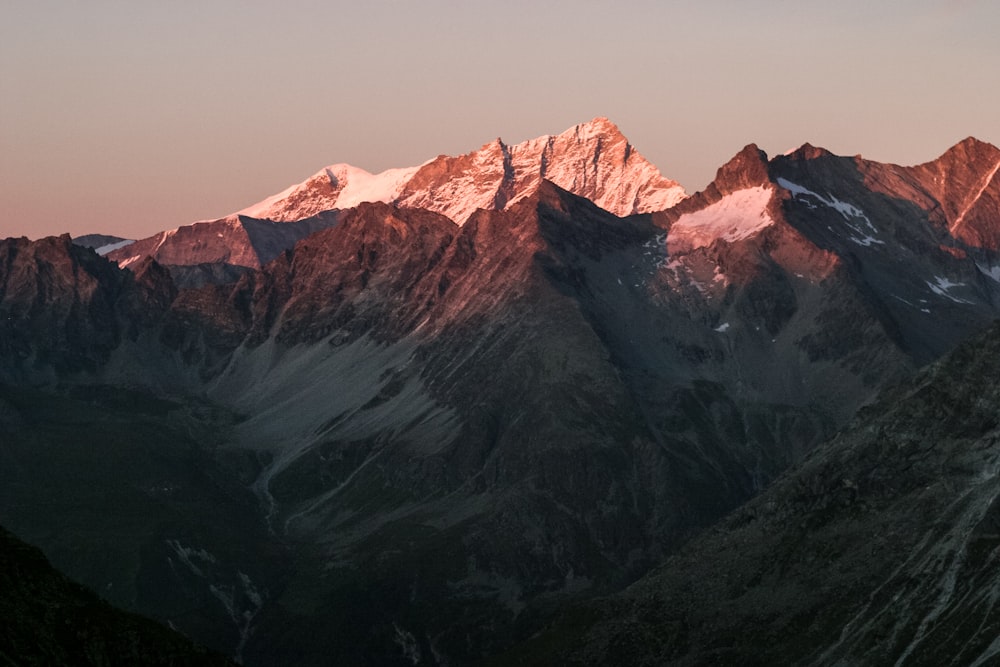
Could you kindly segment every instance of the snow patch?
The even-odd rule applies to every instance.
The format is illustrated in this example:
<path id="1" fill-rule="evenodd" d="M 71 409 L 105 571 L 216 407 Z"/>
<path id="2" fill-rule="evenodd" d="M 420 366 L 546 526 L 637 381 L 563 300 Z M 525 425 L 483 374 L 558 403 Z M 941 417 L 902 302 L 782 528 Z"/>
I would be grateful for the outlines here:
<path id="1" fill-rule="evenodd" d="M 947 278 L 939 276 L 935 276 L 935 282 L 925 281 L 932 292 L 937 295 L 948 299 L 956 303 L 963 304 L 973 304 L 973 302 L 968 300 L 957 297 L 949 292 L 954 288 L 967 286 L 963 283 L 956 283 L 952 282 Z"/>
<path id="2" fill-rule="evenodd" d="M 668 233 L 667 244 L 671 251 L 679 249 L 686 250 L 707 246 L 720 239 L 730 243 L 748 238 L 774 223 L 766 209 L 774 191 L 769 188 L 759 186 L 728 194 L 718 201 L 698 211 L 682 215 L 671 227 Z"/>
<path id="3" fill-rule="evenodd" d="M 727 331 L 730 327 L 730 323 L 726 322 L 725 322 L 720 325 L 713 330 L 720 333 L 723 333 Z"/>
<path id="4" fill-rule="evenodd" d="M 422 660 L 422 653 L 418 642 L 416 638 L 413 634 L 394 622 L 393 625 L 395 632 L 394 641 L 401 649 L 405 657 L 414 665 L 419 665 Z"/>
<path id="5" fill-rule="evenodd" d="M 129 239 L 95 248 L 95 252 L 100 256 L 104 256 L 109 253 L 132 244 L 135 240 Z"/>
<path id="6" fill-rule="evenodd" d="M 362 169 L 346 165 L 342 177 L 347 180 L 336 201 L 336 208 L 342 209 L 351 208 L 366 202 L 391 202 L 397 198 L 405 185 L 417 171 L 417 167 L 390 169 L 374 175 Z"/>
<path id="7" fill-rule="evenodd" d="M 205 575 L 201 568 L 193 561 L 198 560 L 203 564 L 217 564 L 217 559 L 211 554 L 204 550 L 185 547 L 177 540 L 168 540 L 166 543 L 171 549 L 182 563 L 193 573 L 199 577 L 204 578 Z"/>
<path id="8" fill-rule="evenodd" d="M 977 268 L 980 272 L 994 281 L 1000 283 L 1000 266 L 985 266 L 977 262 L 976 264 Z"/>
<path id="9" fill-rule="evenodd" d="M 864 212 L 856 206 L 840 200 L 831 194 L 824 196 L 800 185 L 779 177 L 776 182 L 783 188 L 791 192 L 794 198 L 812 209 L 818 208 L 815 201 L 840 213 L 853 234 L 848 235 L 848 239 L 858 245 L 869 247 L 876 243 L 884 246 L 884 242 L 876 238 L 878 231 Z"/>
<path id="10" fill-rule="evenodd" d="M 236 214 L 255 218 L 283 221 L 292 221 L 309 217 L 325 210 L 353 208 L 364 202 L 391 202 L 398 198 L 403 188 L 420 167 L 412 167 L 391 169 L 375 174 L 349 164 L 336 164 L 325 168 L 302 183 L 294 185 L 253 205 L 242 210 Z M 331 194 L 327 187 L 334 188 Z M 329 184 L 326 188 L 318 184 Z"/>

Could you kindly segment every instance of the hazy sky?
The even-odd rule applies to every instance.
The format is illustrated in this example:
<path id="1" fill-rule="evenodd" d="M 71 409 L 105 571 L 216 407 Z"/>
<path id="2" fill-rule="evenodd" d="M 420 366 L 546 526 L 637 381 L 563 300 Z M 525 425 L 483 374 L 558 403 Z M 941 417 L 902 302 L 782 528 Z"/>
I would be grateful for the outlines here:
<path id="1" fill-rule="evenodd" d="M 599 115 L 610 117 L 645 157 L 692 192 L 705 187 L 721 164 L 751 141 L 773 155 L 808 141 L 838 153 L 906 164 L 928 161 L 969 134 L 1000 145 L 1000 2 L 987 0 L 722 0 L 603 2 L 579 0 L 485 2 L 436 0 L 386 2 L 186 0 L 0 0 L 0 236 L 101 232 L 134 237 L 233 212 L 304 179 L 328 164 L 345 161 L 372 171 L 420 163 L 438 154 L 463 154 L 498 136 L 511 143 L 563 130 Z"/>

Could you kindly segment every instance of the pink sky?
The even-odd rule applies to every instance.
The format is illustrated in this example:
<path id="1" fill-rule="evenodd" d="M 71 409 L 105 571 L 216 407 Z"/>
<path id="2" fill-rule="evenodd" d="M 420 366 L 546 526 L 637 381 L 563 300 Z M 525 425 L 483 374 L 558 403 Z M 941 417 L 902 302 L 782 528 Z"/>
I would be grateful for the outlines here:
<path id="1" fill-rule="evenodd" d="M 589 0 L 496 3 L 429 0 L 418 2 L 212 2 L 132 3 L 121 1 L 38 0 L 5 6 L 0 36 L 0 237 L 99 232 L 134 237 L 237 211 L 335 162 L 348 162 L 371 171 L 418 164 L 436 155 L 465 153 L 498 136 L 511 143 L 560 131 L 599 115 L 610 117 L 649 160 L 692 192 L 705 187 L 721 164 L 751 141 L 773 154 L 809 141 L 835 152 L 906 164 L 930 160 L 967 135 L 1000 144 L 1000 40 L 1000 4 L 986 0 L 785 1 L 735 0 L 604 2 Z"/>

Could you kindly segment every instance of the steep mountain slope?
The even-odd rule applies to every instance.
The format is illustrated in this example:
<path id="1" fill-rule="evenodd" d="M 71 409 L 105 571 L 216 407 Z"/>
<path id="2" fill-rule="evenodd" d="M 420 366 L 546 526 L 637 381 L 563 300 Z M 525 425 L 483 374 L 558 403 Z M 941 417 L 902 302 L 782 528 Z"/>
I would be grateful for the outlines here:
<path id="1" fill-rule="evenodd" d="M 68 235 L 31 242 L 26 239 L 0 240 L 0 357 L 6 362 L 0 365 L 0 381 L 22 381 L 33 376 L 50 379 L 85 372 L 94 373 L 110 359 L 111 352 L 127 338 L 133 338 L 165 313 L 176 296 L 176 290 L 167 273 L 158 265 L 148 259 L 133 266 L 133 271 L 124 272 L 89 249 L 74 245 Z"/>
<path id="2" fill-rule="evenodd" d="M 576 611 L 522 652 L 499 661 L 503 664 L 549 664 L 555 656 L 561 664 L 814 664 L 993 665 L 1000 653 L 997 637 L 1000 615 L 996 608 L 998 535 L 998 393 L 1000 329 L 994 328 L 865 409 L 850 428 L 816 451 L 772 486 L 620 595 Z"/>
<path id="3" fill-rule="evenodd" d="M 992 319 L 998 299 L 997 281 L 989 274 L 996 255 L 991 248 L 970 242 L 971 237 L 942 222 L 940 213 L 952 205 L 949 199 L 934 198 L 935 183 L 911 177 L 929 167 L 909 169 L 835 156 L 822 150 L 806 147 L 790 155 L 774 159 L 771 170 L 774 179 L 792 195 L 787 206 L 790 222 L 816 245 L 839 255 L 855 279 L 866 284 L 872 302 L 894 326 L 894 335 L 903 347 L 921 363 L 940 356 L 964 336 L 972 322 Z M 946 169 L 956 147 L 933 163 L 935 169 Z M 951 198 L 957 197 L 958 184 L 953 182 Z M 890 189 L 885 184 L 894 182 L 898 185 Z M 969 185 L 978 190 L 978 182 Z"/>
<path id="4" fill-rule="evenodd" d="M 1000 168 L 1000 149 L 970 137 L 951 148 L 935 161 L 902 170 L 903 176 L 914 180 L 936 200 L 937 206 L 932 205 L 936 220 L 945 224 L 950 234 L 971 246 L 999 250 L 997 221 L 1000 214 L 1000 180 L 997 175 Z M 873 169 L 865 176 L 875 184 L 890 180 Z"/>
<path id="5" fill-rule="evenodd" d="M 1000 264 L 990 247 L 952 236 L 922 171 L 838 157 L 810 146 L 772 160 L 750 145 L 722 167 L 709 188 L 664 211 L 621 218 L 549 181 L 526 176 L 524 191 L 471 214 L 461 227 L 441 213 L 398 203 L 366 203 L 319 218 L 329 224 L 283 251 L 274 243 L 270 263 L 240 271 L 232 283 L 204 279 L 181 284 L 154 259 L 139 260 L 123 270 L 63 238 L 0 244 L 0 366 L 20 418 L 39 407 L 16 402 L 18 387 L 43 385 L 55 412 L 35 424 L 53 424 L 44 447 L 16 444 L 21 496 L 3 520 L 36 530 L 32 538 L 52 555 L 64 546 L 65 506 L 42 503 L 47 469 L 33 451 L 63 452 L 71 430 L 88 431 L 71 388 L 100 395 L 105 386 L 165 399 L 175 406 L 141 425 L 166 452 L 192 452 L 219 488 L 182 462 L 170 467 L 182 482 L 227 509 L 217 517 L 247 557 L 225 551 L 214 535 L 221 528 L 167 502 L 169 532 L 132 534 L 113 558 L 125 574 L 120 586 L 148 592 L 125 602 L 145 611 L 167 599 L 161 617 L 194 636 L 211 635 L 250 664 L 285 662 L 467 663 L 532 633 L 551 610 L 567 600 L 608 593 L 633 580 L 699 530 L 749 498 L 840 427 L 886 383 L 903 378 L 985 326 L 995 316 L 998 290 L 989 268 Z M 473 159 L 443 157 L 418 191 L 444 193 L 451 174 L 459 192 L 496 193 L 489 179 L 467 183 L 464 175 L 489 173 L 489 150 Z M 554 145 L 565 155 L 635 155 L 594 125 L 519 151 L 529 157 Z M 68 448 L 83 478 L 121 481 L 114 471 L 137 466 L 124 449 L 109 463 Z M 120 528 L 102 523 L 83 563 L 120 538 Z M 244 217 L 224 223 L 245 241 L 254 225 Z M 198 602 L 196 614 L 180 614 L 176 588 Z M 266 585 L 267 594 L 251 595 L 239 573 Z M 64 411 L 79 415 L 61 432 L 57 415 Z M 100 588 L 102 575 L 84 572 L 81 579 Z M 127 430 L 127 416 L 116 412 L 112 422 Z M 295 224 L 259 222 L 268 231 Z M 578 183 L 596 183 L 584 168 Z"/>
<path id="6" fill-rule="evenodd" d="M 306 236 L 336 224 L 336 212 L 326 212 L 287 223 L 278 223 L 237 215 L 210 222 L 200 222 L 159 233 L 154 236 L 117 247 L 100 253 L 117 262 L 123 268 L 150 256 L 165 266 L 196 267 L 202 265 L 259 268 Z M 202 280 L 187 280 L 186 284 L 193 286 L 207 282 L 231 282 L 231 280 L 213 280 L 208 276 L 202 276 Z M 182 270 L 177 276 L 187 276 Z"/>
<path id="7" fill-rule="evenodd" d="M 616 126 L 605 118 L 597 118 L 590 122 L 578 125 L 556 136 L 545 136 L 509 147 L 499 139 L 484 146 L 478 151 L 456 158 L 442 156 L 422 166 L 405 185 L 395 200 L 402 206 L 423 208 L 440 212 L 462 225 L 476 209 L 503 209 L 533 192 L 544 179 L 572 193 L 588 199 L 610 212 L 620 216 L 665 209 L 684 198 L 684 191 L 677 183 L 665 178 L 631 146 Z"/>
<path id="8" fill-rule="evenodd" d="M 250 631 L 250 623 L 280 576 L 281 549 L 267 533 L 255 500 L 238 473 L 254 462 L 220 456 L 216 451 L 232 428 L 233 416 L 198 399 L 168 400 L 147 393 L 106 386 L 79 386 L 58 391 L 0 385 L 0 520 L 18 536 L 43 548 L 50 561 L 61 571 L 91 588 L 116 606 L 154 618 L 223 653 L 238 657 Z M 59 614 L 54 608 L 41 615 L 46 589 L 33 604 L 28 591 L 4 586 L 0 598 L 10 591 L 19 591 L 14 603 L 37 615 L 21 617 L 18 629 Z M 67 612 L 67 621 L 90 633 L 81 615 Z M 32 636 L 45 637 L 47 625 L 41 625 L 36 636 L 26 632 L 15 645 L 25 646 Z M 89 643 L 99 656 L 99 626 Z M 70 610 L 83 603 L 100 611 L 95 600 L 76 600 Z"/>
<path id="9" fill-rule="evenodd" d="M 394 202 L 404 207 L 424 209 L 442 213 L 461 226 L 476 209 L 499 210 L 532 193 L 543 179 L 585 198 L 619 216 L 668 208 L 685 196 L 683 189 L 675 182 L 665 178 L 629 144 L 618 128 L 606 118 L 596 118 L 555 136 L 544 136 L 510 146 L 498 138 L 478 150 L 459 157 L 440 156 L 416 168 L 392 169 L 375 176 L 349 165 L 333 165 L 302 183 L 244 210 L 242 214 L 279 221 L 294 221 L 326 210 L 350 208 L 364 202 Z"/>
<path id="10" fill-rule="evenodd" d="M 147 619 L 116 610 L 89 591 L 67 579 L 50 566 L 40 551 L 22 542 L 0 527 L 0 620 L 0 657 L 6 664 L 29 665 L 72 664 L 79 665 L 135 664 L 154 665 L 233 665 L 222 656 L 197 647 L 180 635 Z"/>
<path id="11" fill-rule="evenodd" d="M 665 209 L 686 196 L 681 186 L 665 177 L 633 148 L 615 125 L 601 117 L 555 136 L 545 136 L 508 147 L 499 138 L 474 152 L 458 157 L 440 156 L 418 167 L 388 170 L 376 175 L 346 164 L 332 165 L 306 180 L 224 219 L 179 227 L 109 252 L 109 257 L 124 267 L 148 255 L 167 266 L 214 264 L 259 268 L 306 235 L 337 223 L 333 209 L 346 210 L 367 202 L 384 202 L 441 213 L 461 226 L 478 209 L 501 210 L 533 192 L 546 179 L 619 215 Z M 234 273 L 207 275 L 201 270 L 199 278 L 188 278 L 189 271 L 174 272 L 186 286 L 210 282 L 232 282 Z"/>

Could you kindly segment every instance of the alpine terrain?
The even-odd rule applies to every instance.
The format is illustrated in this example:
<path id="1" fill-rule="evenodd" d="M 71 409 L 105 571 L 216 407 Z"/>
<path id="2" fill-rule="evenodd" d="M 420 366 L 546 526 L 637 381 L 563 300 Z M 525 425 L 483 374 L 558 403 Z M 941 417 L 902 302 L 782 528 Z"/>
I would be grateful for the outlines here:
<path id="1" fill-rule="evenodd" d="M 222 220 L 194 223 L 141 240 L 60 237 L 0 240 L 0 524 L 43 550 L 55 566 L 117 605 L 157 619 L 246 664 L 464 665 L 483 660 L 544 663 L 570 653 L 581 663 L 640 660 L 771 664 L 780 657 L 818 664 L 923 660 L 939 627 L 968 615 L 984 625 L 947 631 L 970 642 L 966 657 L 989 659 L 992 543 L 970 537 L 984 519 L 993 467 L 986 461 L 991 365 L 967 380 L 955 369 L 992 345 L 988 330 L 1000 306 L 1000 150 L 970 137 L 927 164 L 906 167 L 838 156 L 809 145 L 771 159 L 753 144 L 736 153 L 705 190 L 689 196 L 642 157 L 609 120 L 599 118 L 556 135 L 509 145 L 498 139 L 469 154 L 375 174 L 341 163 Z M 974 595 L 956 582 L 968 566 L 982 584 Z M 965 342 L 956 360 L 927 367 Z M 816 616 L 835 585 L 839 602 Z"/>

